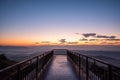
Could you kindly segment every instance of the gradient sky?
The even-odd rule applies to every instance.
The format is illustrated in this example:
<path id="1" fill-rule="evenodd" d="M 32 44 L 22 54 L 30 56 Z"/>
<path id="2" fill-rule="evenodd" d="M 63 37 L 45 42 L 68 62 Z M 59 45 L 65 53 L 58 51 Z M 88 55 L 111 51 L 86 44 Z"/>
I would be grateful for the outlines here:
<path id="1" fill-rule="evenodd" d="M 88 44 L 99 45 L 104 43 L 106 45 L 120 45 L 120 1 L 118 0 L 67 0 L 39 0 L 41 1 L 35 0 L 0 0 L 0 45 L 51 45 L 66 44 L 81 45 Z M 81 39 L 98 39 L 98 38 L 93 36 L 87 37 L 86 37 L 81 34 L 89 34 L 92 33 L 96 33 L 96 35 L 107 36 L 115 36 L 114 40 L 108 40 L 105 38 L 100 38 L 96 42 L 96 40 L 92 42 L 87 40 L 88 41 L 81 41 Z"/>

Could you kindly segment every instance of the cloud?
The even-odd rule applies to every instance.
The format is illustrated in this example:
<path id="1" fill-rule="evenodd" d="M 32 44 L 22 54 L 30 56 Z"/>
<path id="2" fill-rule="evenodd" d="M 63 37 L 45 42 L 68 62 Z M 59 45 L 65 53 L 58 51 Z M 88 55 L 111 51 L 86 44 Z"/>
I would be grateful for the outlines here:
<path id="1" fill-rule="evenodd" d="M 101 35 L 97 35 L 96 38 L 104 38 L 115 39 L 116 37 L 117 36 L 113 36 Z"/>
<path id="2" fill-rule="evenodd" d="M 96 36 L 96 33 L 83 33 L 82 35 L 87 38 L 89 37 L 93 37 Z"/>
<path id="3" fill-rule="evenodd" d="M 83 33 L 82 35 L 86 38 L 92 37 L 96 38 L 100 38 L 109 39 L 115 39 L 117 37 L 113 35 L 112 36 L 104 35 L 99 35 L 96 33 Z M 76 34 L 77 34 L 77 33 L 76 32 Z"/>
<path id="4" fill-rule="evenodd" d="M 120 41 L 120 39 L 106 39 L 104 40 L 113 41 Z"/>
<path id="5" fill-rule="evenodd" d="M 106 45 L 117 45 L 115 44 L 119 45 L 120 43 L 120 42 L 102 42 L 99 44 Z"/>
<path id="6" fill-rule="evenodd" d="M 64 43 L 66 42 L 66 39 L 60 39 L 59 42 Z"/>
<path id="7" fill-rule="evenodd" d="M 88 39 L 82 38 L 84 39 L 80 39 L 79 41 L 88 41 Z"/>
<path id="8" fill-rule="evenodd" d="M 50 43 L 50 41 L 43 41 L 40 43 Z"/>
<path id="9" fill-rule="evenodd" d="M 115 36 L 109 36 L 110 39 L 115 39 L 117 37 Z"/>
<path id="10" fill-rule="evenodd" d="M 69 44 L 77 44 L 79 42 L 66 42 Z"/>
<path id="11" fill-rule="evenodd" d="M 97 41 L 99 39 L 89 39 L 89 41 Z"/>

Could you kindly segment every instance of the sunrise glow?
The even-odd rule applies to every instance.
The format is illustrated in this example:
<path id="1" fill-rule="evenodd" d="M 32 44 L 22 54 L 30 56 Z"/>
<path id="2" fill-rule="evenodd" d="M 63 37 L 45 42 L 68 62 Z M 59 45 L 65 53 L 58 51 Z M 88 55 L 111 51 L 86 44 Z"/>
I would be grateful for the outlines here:
<path id="1" fill-rule="evenodd" d="M 120 11 L 119 6 L 120 8 L 119 1 L 109 1 L 104 1 L 106 2 L 100 1 L 72 1 L 68 1 L 64 0 L 66 1 L 20 1 L 22 2 L 17 1 L 11 2 L 13 1 L 1 1 L 0 4 L 1 5 L 0 12 L 1 10 L 0 17 L 0 45 L 15 46 L 32 46 L 53 45 L 102 45 L 120 45 Z"/>

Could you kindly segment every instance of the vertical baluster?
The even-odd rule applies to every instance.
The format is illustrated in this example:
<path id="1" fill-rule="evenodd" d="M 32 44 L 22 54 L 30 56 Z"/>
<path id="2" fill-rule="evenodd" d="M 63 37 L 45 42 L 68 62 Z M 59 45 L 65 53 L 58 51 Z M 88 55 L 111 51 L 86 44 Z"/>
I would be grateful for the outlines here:
<path id="1" fill-rule="evenodd" d="M 20 80 L 20 65 L 17 65 L 17 79 L 15 80 Z"/>
<path id="2" fill-rule="evenodd" d="M 88 80 L 89 75 L 88 68 L 88 57 L 86 57 L 86 80 Z"/>
<path id="3" fill-rule="evenodd" d="M 108 65 L 108 69 L 109 73 L 108 71 L 109 75 L 107 76 L 109 76 L 109 80 L 112 80 L 112 72 L 111 65 Z"/>
<path id="4" fill-rule="evenodd" d="M 37 58 L 36 63 L 36 80 L 38 79 L 38 60 L 39 60 L 37 55 L 36 60 Z"/>
<path id="5" fill-rule="evenodd" d="M 79 62 L 78 60 L 79 64 L 79 75 L 81 75 L 80 72 L 81 61 L 80 60 L 80 54 L 78 54 L 79 56 Z"/>

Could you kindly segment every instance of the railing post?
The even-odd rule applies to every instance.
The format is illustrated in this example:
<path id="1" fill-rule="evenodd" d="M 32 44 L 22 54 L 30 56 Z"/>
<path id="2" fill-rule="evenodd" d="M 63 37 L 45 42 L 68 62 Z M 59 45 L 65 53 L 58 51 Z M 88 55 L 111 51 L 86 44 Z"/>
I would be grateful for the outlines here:
<path id="1" fill-rule="evenodd" d="M 37 58 L 36 63 L 36 80 L 38 79 L 38 64 L 39 56 L 35 57 Z"/>
<path id="2" fill-rule="evenodd" d="M 111 65 L 108 65 L 108 74 L 109 78 L 108 76 L 109 80 L 112 80 L 112 72 Z"/>
<path id="3" fill-rule="evenodd" d="M 89 66 L 88 65 L 88 57 L 86 57 L 86 80 L 88 80 L 89 74 L 88 70 Z"/>
<path id="4" fill-rule="evenodd" d="M 79 56 L 79 75 L 81 75 L 80 71 L 81 67 L 81 62 L 80 53 Z"/>
<path id="5" fill-rule="evenodd" d="M 20 65 L 17 65 L 17 80 L 20 80 Z"/>

